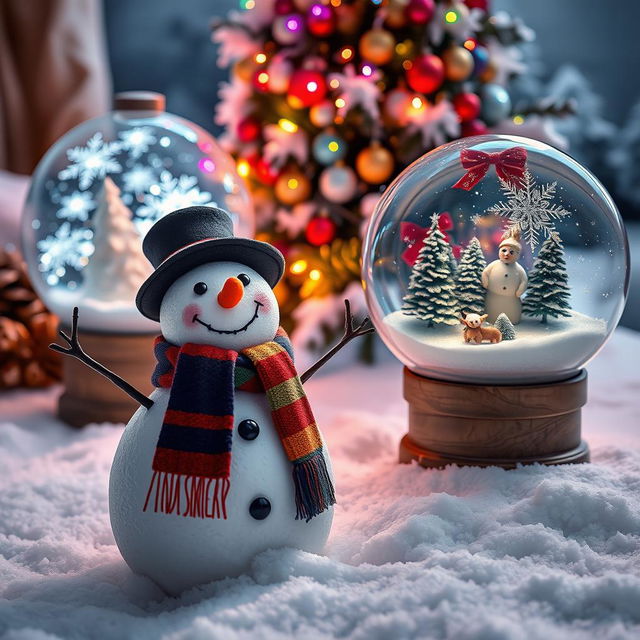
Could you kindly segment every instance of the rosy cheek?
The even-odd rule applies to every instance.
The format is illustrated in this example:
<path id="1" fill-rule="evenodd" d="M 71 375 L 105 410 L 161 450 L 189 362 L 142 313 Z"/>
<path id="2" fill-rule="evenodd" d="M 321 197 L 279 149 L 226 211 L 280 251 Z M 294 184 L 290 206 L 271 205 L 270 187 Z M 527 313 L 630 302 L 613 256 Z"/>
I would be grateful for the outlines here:
<path id="1" fill-rule="evenodd" d="M 184 308 L 182 315 L 183 324 L 188 327 L 192 327 L 195 325 L 194 318 L 196 315 L 200 315 L 202 311 L 199 305 L 194 304 L 190 304 Z"/>
<path id="2" fill-rule="evenodd" d="M 257 293 L 254 298 L 255 302 L 256 302 L 261 304 L 260 311 L 264 313 L 270 312 L 271 308 L 271 301 L 267 295 L 263 293 Z"/>

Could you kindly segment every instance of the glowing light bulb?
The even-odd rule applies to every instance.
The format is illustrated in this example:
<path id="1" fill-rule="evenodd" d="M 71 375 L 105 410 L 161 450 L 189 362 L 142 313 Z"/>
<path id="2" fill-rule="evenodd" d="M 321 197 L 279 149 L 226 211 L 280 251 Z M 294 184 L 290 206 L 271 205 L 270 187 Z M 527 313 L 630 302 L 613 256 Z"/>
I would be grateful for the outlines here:
<path id="1" fill-rule="evenodd" d="M 321 272 L 317 269 L 312 269 L 309 273 L 309 279 L 315 281 L 321 280 L 320 279 L 322 275 Z"/>
<path id="2" fill-rule="evenodd" d="M 340 55 L 343 61 L 349 61 L 353 56 L 353 50 L 348 47 L 344 47 L 341 52 Z"/>
<path id="3" fill-rule="evenodd" d="M 335 78 L 334 78 L 330 80 L 329 84 L 330 88 L 335 89 L 337 89 L 340 85 L 339 80 L 338 80 Z"/>
<path id="4" fill-rule="evenodd" d="M 514 124 L 519 125 L 523 124 L 524 122 L 525 121 L 523 116 L 521 115 L 515 115 L 513 118 L 513 120 Z"/>
<path id="5" fill-rule="evenodd" d="M 365 64 L 362 68 L 362 74 L 366 77 L 370 77 L 373 73 L 373 69 L 371 65 Z"/>
<path id="6" fill-rule="evenodd" d="M 306 261 L 302 259 L 296 261 L 292 264 L 290 268 L 290 272 L 297 275 L 302 273 L 306 270 L 308 266 Z"/>
<path id="7" fill-rule="evenodd" d="M 477 44 L 473 39 L 467 39 L 464 43 L 463 45 L 467 50 L 472 51 L 476 48 Z"/>
<path id="8" fill-rule="evenodd" d="M 342 108 L 346 106 L 346 103 L 344 99 L 342 98 L 337 98 L 335 101 L 335 106 L 338 108 Z"/>
<path id="9" fill-rule="evenodd" d="M 306 86 L 307 90 L 310 92 L 314 92 L 318 90 L 318 83 L 314 81 L 309 81 Z"/>
<path id="10" fill-rule="evenodd" d="M 256 63 L 261 64 L 265 63 L 267 59 L 267 55 L 263 53 L 259 53 L 255 55 L 255 59 Z"/>
<path id="11" fill-rule="evenodd" d="M 268 83 L 269 79 L 269 75 L 265 72 L 261 72 L 258 76 L 258 81 L 260 84 L 264 84 Z"/>
<path id="12" fill-rule="evenodd" d="M 247 160 L 239 160 L 237 164 L 237 173 L 242 177 L 247 177 L 249 174 L 250 170 L 250 166 Z"/>
<path id="13" fill-rule="evenodd" d="M 295 32 L 299 30 L 301 26 L 301 20 L 296 16 L 292 16 L 287 19 L 285 24 L 286 28 L 291 32 Z"/>
<path id="14" fill-rule="evenodd" d="M 289 178 L 287 182 L 287 186 L 290 190 L 294 190 L 298 187 L 299 181 L 295 178 Z"/>
<path id="15" fill-rule="evenodd" d="M 279 127 L 283 130 L 289 133 L 295 133 L 298 129 L 298 125 L 291 121 L 285 118 L 281 118 L 278 122 Z"/>
<path id="16" fill-rule="evenodd" d="M 459 16 L 457 12 L 453 10 L 448 10 L 445 14 L 444 18 L 447 23 L 452 24 L 458 21 L 459 17 Z"/>
<path id="17" fill-rule="evenodd" d="M 339 144 L 335 140 L 328 143 L 328 149 L 332 152 L 337 152 L 339 149 Z"/>
<path id="18" fill-rule="evenodd" d="M 414 109 L 419 109 L 423 106 L 423 102 L 421 98 L 417 96 L 412 99 L 411 104 Z"/>

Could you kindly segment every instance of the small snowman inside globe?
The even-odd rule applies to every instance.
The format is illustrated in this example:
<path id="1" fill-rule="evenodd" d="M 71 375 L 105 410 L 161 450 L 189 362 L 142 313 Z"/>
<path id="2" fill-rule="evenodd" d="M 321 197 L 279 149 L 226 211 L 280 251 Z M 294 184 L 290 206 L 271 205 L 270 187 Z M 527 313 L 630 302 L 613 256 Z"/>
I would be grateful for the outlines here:
<path id="1" fill-rule="evenodd" d="M 300 377 L 293 364 L 291 344 L 279 323 L 279 310 L 273 289 L 284 272 L 284 257 L 270 244 L 233 235 L 231 216 L 214 207 L 192 207 L 173 212 L 156 222 L 144 239 L 143 250 L 155 269 L 140 288 L 135 302 L 142 315 L 159 322 L 162 333 L 155 341 L 156 368 L 151 378 L 156 389 L 149 398 L 87 355 L 78 342 L 78 308 L 74 309 L 71 337 L 60 333 L 70 347 L 50 346 L 57 351 L 74 356 L 118 385 L 141 405 L 126 426 L 114 458 L 110 476 L 109 497 L 110 519 L 116 542 L 127 564 L 137 573 L 148 576 L 172 595 L 202 583 L 247 572 L 254 556 L 265 549 L 289 546 L 312 552 L 321 552 L 331 527 L 335 497 L 330 459 L 302 384 L 349 340 L 373 331 L 368 318 L 355 327 L 347 300 L 344 339 Z"/>
<path id="2" fill-rule="evenodd" d="M 522 250 L 520 242 L 520 231 L 516 228 L 510 228 L 504 234 L 498 249 L 498 259 L 490 263 L 482 272 L 482 286 L 487 290 L 485 302 L 485 307 L 489 322 L 494 323 L 500 314 L 505 314 L 513 324 L 519 324 L 523 307 L 520 298 L 526 290 L 528 281 L 524 268 L 517 262 Z"/>

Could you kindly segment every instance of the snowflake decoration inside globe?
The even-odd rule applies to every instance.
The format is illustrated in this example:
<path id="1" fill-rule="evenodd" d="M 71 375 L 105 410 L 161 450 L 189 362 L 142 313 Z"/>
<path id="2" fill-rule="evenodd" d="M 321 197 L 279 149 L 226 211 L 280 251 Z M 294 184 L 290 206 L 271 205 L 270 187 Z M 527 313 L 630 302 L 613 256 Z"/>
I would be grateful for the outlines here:
<path id="1" fill-rule="evenodd" d="M 494 135 L 463 139 L 433 150 L 404 171 L 384 193 L 371 220 L 364 251 L 363 274 L 371 316 L 387 346 L 415 373 L 450 380 L 485 384 L 546 382 L 570 378 L 597 352 L 615 327 L 622 313 L 628 284 L 628 257 L 625 233 L 617 209 L 598 180 L 574 160 L 546 144 L 522 138 Z"/>
<path id="2" fill-rule="evenodd" d="M 86 323 L 96 329 L 109 329 L 120 323 L 130 329 L 149 330 L 148 322 L 139 318 L 134 303 L 135 294 L 133 283 L 127 291 L 120 286 L 117 300 L 95 284 L 109 281 L 92 276 L 107 267 L 107 256 L 112 255 L 111 263 L 119 263 L 123 274 L 113 273 L 115 279 L 133 281 L 123 275 L 128 270 L 141 274 L 146 271 L 146 260 L 140 250 L 142 238 L 155 221 L 172 211 L 194 205 L 218 206 L 229 211 L 233 218 L 237 235 L 252 236 L 254 231 L 253 206 L 233 161 L 206 132 L 188 121 L 162 111 L 130 111 L 117 111 L 82 124 L 68 133 L 49 150 L 35 171 L 23 218 L 23 243 L 32 278 L 39 293 L 53 311 L 65 317 L 72 306 L 82 303 Z M 118 241 L 122 234 L 137 240 Z M 136 246 L 135 256 L 124 256 Z"/>

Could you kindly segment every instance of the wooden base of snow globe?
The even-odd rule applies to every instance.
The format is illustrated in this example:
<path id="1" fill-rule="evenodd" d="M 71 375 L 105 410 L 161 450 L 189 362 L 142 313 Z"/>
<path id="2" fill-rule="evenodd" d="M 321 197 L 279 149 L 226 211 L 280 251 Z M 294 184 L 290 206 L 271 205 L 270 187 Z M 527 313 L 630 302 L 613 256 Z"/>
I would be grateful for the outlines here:
<path id="1" fill-rule="evenodd" d="M 139 406 L 136 402 L 120 389 L 78 360 L 67 356 L 63 361 L 63 377 L 65 390 L 59 399 L 57 416 L 71 426 L 82 427 L 92 422 L 126 423 Z M 114 334 L 80 331 L 82 345 L 87 354 L 146 394 L 152 392 L 151 375 L 155 366 L 153 347 L 154 336 L 146 334 Z M 68 329 L 63 327 L 63 331 L 69 335 Z"/>
<path id="2" fill-rule="evenodd" d="M 409 405 L 409 430 L 400 443 L 400 463 L 409 463 L 414 459 L 423 467 L 431 468 L 449 465 L 494 466 L 510 469 L 520 464 L 539 463 L 549 465 L 589 462 L 589 447 L 581 438 L 581 408 L 587 400 L 587 373 L 583 370 L 571 379 L 552 383 L 532 385 L 484 385 L 447 382 L 419 376 L 404 367 L 404 396 Z"/>

